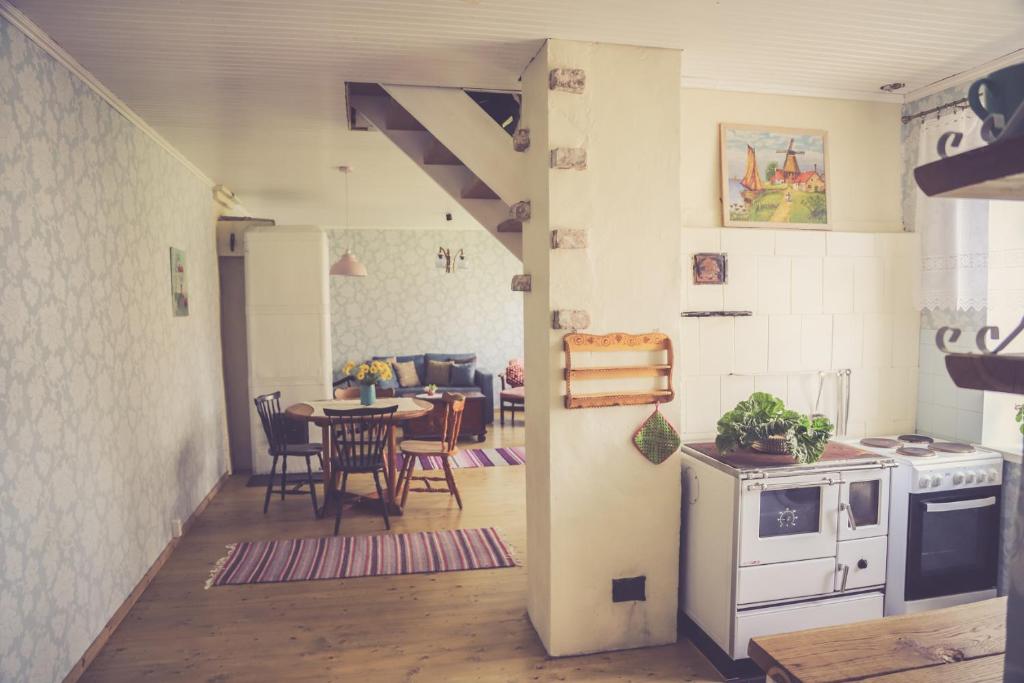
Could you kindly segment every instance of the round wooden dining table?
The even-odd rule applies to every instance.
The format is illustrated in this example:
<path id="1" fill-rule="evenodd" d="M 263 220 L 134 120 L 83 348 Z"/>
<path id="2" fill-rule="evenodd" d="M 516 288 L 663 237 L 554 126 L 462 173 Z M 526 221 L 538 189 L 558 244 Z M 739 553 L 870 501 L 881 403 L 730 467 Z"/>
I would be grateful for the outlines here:
<path id="1" fill-rule="evenodd" d="M 332 464 L 335 447 L 330 420 L 324 413 L 324 409 L 341 410 L 355 410 L 366 407 L 357 399 L 330 399 L 292 404 L 284 411 L 288 418 L 315 424 L 321 428 L 324 453 L 322 463 L 325 496 L 320 511 L 321 516 L 325 515 L 334 497 L 328 493 L 337 490 L 338 485 L 337 476 L 332 470 Z M 380 408 L 397 405 L 398 408 L 389 421 L 387 450 L 384 461 L 385 477 L 387 482 L 389 514 L 402 515 L 402 509 L 397 502 L 396 489 L 397 484 L 396 475 L 398 468 L 397 456 L 398 452 L 395 428 L 400 422 L 425 416 L 433 410 L 433 404 L 410 397 L 392 397 L 390 398 L 379 398 L 369 407 Z"/>

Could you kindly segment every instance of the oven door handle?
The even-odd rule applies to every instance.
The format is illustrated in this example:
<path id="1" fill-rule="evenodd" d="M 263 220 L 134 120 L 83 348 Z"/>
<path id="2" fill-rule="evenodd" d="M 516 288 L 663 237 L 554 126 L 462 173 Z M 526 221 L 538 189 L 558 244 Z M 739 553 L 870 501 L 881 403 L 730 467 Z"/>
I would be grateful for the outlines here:
<path id="1" fill-rule="evenodd" d="M 996 496 L 990 496 L 985 498 L 961 500 L 961 501 L 942 502 L 938 503 L 930 502 L 925 502 L 925 512 L 941 512 L 972 509 L 994 506 L 996 503 Z"/>
<path id="2" fill-rule="evenodd" d="M 858 530 L 853 510 L 852 505 L 847 502 L 840 502 L 839 506 L 841 511 L 845 512 L 847 516 L 848 525 L 851 530 L 855 532 Z"/>
<path id="3" fill-rule="evenodd" d="M 763 491 L 770 490 L 787 489 L 810 488 L 835 485 L 838 482 L 830 477 L 814 482 L 792 483 L 772 483 L 756 482 L 752 484 L 748 484 L 746 488 L 748 491 L 759 490 Z"/>

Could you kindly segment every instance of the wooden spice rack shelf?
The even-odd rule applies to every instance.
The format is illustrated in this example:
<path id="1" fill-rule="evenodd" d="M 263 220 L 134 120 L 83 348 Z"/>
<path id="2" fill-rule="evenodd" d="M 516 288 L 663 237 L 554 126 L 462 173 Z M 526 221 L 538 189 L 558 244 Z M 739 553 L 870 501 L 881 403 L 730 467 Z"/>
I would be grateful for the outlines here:
<path id="1" fill-rule="evenodd" d="M 566 385 L 565 406 L 569 409 L 626 405 L 637 405 L 669 402 L 674 399 L 673 378 L 674 359 L 671 339 L 664 333 L 629 334 L 619 333 L 600 335 L 573 333 L 564 336 L 565 367 L 564 374 Z M 631 352 L 636 351 L 663 351 L 666 355 L 665 361 L 646 365 L 620 365 L 573 367 L 573 354 L 597 352 Z M 629 391 L 586 393 L 574 391 L 574 381 L 640 378 L 644 377 L 664 377 L 668 381 L 665 388 L 643 391 Z"/>

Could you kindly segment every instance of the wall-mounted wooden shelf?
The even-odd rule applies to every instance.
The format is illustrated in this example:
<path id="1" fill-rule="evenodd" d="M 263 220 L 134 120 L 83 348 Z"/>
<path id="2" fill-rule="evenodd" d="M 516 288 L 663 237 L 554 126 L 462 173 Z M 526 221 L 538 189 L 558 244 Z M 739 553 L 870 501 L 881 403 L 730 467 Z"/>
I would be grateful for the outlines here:
<path id="1" fill-rule="evenodd" d="M 923 192 L 929 196 L 1002 200 L 1024 200 L 1024 136 L 1018 136 L 964 152 L 917 167 L 914 172 L 917 183 Z"/>
<path id="2" fill-rule="evenodd" d="M 672 342 L 667 335 L 660 333 L 637 334 L 617 333 L 598 335 L 572 333 L 564 336 L 566 394 L 565 403 L 566 408 L 581 408 L 649 404 L 669 402 L 675 398 L 672 381 L 674 364 Z M 633 351 L 661 351 L 666 353 L 665 360 L 647 365 L 632 365 L 573 367 L 573 354 L 596 352 L 629 352 Z M 630 391 L 583 393 L 574 391 L 574 381 L 642 378 L 644 377 L 664 377 L 667 381 L 667 387 L 643 391 Z"/>
<path id="3" fill-rule="evenodd" d="M 565 376 L 566 380 L 579 379 L 602 379 L 636 377 L 667 376 L 671 373 L 672 365 L 650 365 L 648 366 L 602 366 L 566 369 Z"/>

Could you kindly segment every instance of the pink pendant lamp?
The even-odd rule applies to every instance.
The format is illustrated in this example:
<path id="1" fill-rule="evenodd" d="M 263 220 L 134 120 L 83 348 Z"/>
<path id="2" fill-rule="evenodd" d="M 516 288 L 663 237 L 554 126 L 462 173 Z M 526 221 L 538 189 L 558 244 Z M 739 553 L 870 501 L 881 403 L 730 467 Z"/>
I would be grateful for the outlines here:
<path id="1" fill-rule="evenodd" d="M 363 277 L 367 276 L 367 271 L 365 267 L 352 252 L 350 248 L 347 247 L 344 253 L 331 267 L 329 271 L 329 275 L 336 276 Z M 339 166 L 338 170 L 342 172 L 345 176 L 345 228 L 348 229 L 349 221 L 349 208 L 348 175 L 352 169 L 348 166 Z"/>

